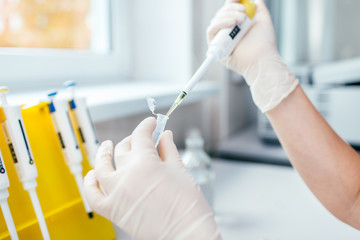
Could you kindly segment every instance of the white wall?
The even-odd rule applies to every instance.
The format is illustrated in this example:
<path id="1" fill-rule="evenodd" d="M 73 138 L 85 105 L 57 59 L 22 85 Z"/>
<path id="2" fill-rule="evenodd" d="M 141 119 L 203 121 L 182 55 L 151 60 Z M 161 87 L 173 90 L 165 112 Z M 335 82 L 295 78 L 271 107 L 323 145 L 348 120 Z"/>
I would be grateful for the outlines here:
<path id="1" fill-rule="evenodd" d="M 137 0 L 133 0 L 133 34 L 134 66 L 133 72 L 135 80 L 150 81 L 152 80 L 161 81 L 185 82 L 191 76 L 193 51 L 192 38 L 192 0 L 155 0 L 151 1 Z"/>

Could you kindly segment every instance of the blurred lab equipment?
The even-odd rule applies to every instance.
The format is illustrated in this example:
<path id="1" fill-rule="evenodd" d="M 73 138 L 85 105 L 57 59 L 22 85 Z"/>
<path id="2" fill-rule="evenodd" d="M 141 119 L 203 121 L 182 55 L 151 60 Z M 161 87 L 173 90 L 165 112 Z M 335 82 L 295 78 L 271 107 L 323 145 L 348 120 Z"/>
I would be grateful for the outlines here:
<path id="1" fill-rule="evenodd" d="M 215 174 L 211 163 L 211 159 L 208 154 L 204 150 L 204 140 L 201 136 L 200 130 L 196 129 L 191 129 L 188 134 L 185 141 L 186 146 L 185 150 L 182 155 L 182 160 L 185 167 L 193 177 L 195 181 L 200 187 L 205 197 L 212 209 L 213 209 L 214 187 Z"/>

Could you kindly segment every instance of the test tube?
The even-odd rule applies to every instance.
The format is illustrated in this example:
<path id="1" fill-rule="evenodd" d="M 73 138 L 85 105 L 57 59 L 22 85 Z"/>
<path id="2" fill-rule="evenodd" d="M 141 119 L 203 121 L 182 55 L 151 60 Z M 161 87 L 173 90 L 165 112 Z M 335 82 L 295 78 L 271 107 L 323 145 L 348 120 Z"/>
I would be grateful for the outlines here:
<path id="1" fill-rule="evenodd" d="M 8 87 L 0 87 L 0 97 L 4 114 L 6 118 L 5 122 L 1 125 L 4 130 L 5 137 L 8 138 L 7 142 L 13 157 L 13 160 L 17 174 L 25 190 L 28 191 L 35 213 L 37 217 L 42 235 L 45 240 L 50 239 L 49 233 L 46 224 L 39 201 L 38 197 L 35 190 L 37 185 L 36 178 L 38 173 L 36 168 L 34 159 L 31 150 L 21 114 L 21 107 L 18 105 L 8 105 L 5 95 L 8 91 Z"/>
<path id="2" fill-rule="evenodd" d="M 153 139 L 155 146 L 156 147 L 157 147 L 162 133 L 163 133 L 164 130 L 168 119 L 169 119 L 168 116 L 161 114 L 157 114 L 157 124 L 155 129 L 153 133 Z"/>
<path id="3" fill-rule="evenodd" d="M 85 196 L 84 189 L 82 173 L 82 166 L 81 164 L 83 159 L 75 134 L 74 130 L 71 123 L 69 112 L 68 103 L 66 99 L 54 99 L 56 93 L 49 93 L 50 101 L 49 108 L 55 130 L 58 132 L 59 139 L 64 157 L 67 164 L 76 181 L 80 195 L 82 199 L 85 209 L 88 214 L 89 218 L 93 218 L 93 214 L 92 210 L 89 205 Z"/>

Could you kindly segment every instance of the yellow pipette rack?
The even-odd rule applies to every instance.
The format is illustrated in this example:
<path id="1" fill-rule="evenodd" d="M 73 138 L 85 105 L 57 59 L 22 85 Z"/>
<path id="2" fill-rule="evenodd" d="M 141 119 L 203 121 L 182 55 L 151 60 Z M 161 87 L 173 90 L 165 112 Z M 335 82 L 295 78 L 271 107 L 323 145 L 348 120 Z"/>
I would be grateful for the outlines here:
<path id="1" fill-rule="evenodd" d="M 75 181 L 64 160 L 59 142 L 52 124 L 47 101 L 34 106 L 22 109 L 22 115 L 34 157 L 38 172 L 38 185 L 36 189 L 49 231 L 52 240 L 75 239 L 115 239 L 115 234 L 111 222 L 104 218 L 96 214 L 92 219 L 89 218 L 83 206 Z M 18 234 L 20 239 L 43 239 L 40 230 L 28 193 L 23 188 L 21 183 L 17 177 L 12 159 L 1 128 L 0 129 L 0 146 L 8 173 L 10 182 L 8 203 L 11 211 Z M 0 239 L 10 239 L 2 214 L 0 214 Z M 83 176 L 91 169 L 89 162 L 84 154 L 83 169 Z M 1 106 L 0 111 L 3 112 Z"/>

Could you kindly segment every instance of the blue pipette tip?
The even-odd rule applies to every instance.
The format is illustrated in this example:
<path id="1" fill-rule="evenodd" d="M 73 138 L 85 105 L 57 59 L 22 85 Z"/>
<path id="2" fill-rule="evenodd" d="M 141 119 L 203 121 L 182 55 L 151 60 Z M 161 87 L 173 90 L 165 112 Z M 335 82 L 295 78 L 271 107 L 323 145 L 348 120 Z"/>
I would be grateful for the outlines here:
<path id="1" fill-rule="evenodd" d="M 69 81 L 65 81 L 63 85 L 64 85 L 65 88 L 76 86 L 76 82 L 72 80 L 67 80 Z"/>
<path id="2" fill-rule="evenodd" d="M 93 212 L 89 212 L 88 215 L 90 219 L 94 217 Z"/>
<path id="3" fill-rule="evenodd" d="M 53 97 L 53 96 L 57 95 L 57 91 L 56 90 L 52 90 L 50 91 L 49 91 L 48 95 L 49 97 Z"/>

